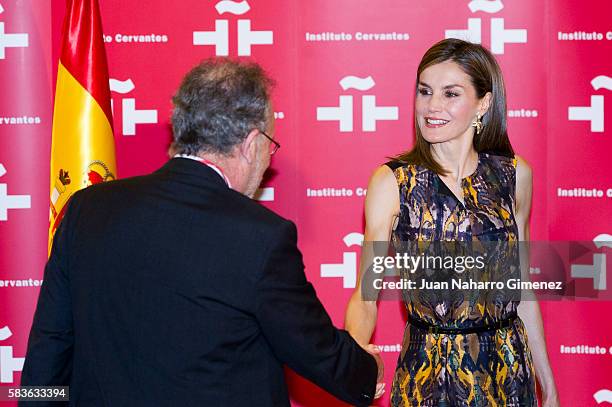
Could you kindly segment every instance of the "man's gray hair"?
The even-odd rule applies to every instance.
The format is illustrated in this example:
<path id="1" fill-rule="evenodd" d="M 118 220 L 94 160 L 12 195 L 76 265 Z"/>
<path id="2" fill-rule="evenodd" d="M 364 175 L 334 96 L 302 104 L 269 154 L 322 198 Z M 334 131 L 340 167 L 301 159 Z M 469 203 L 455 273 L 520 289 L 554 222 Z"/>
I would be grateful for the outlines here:
<path id="1" fill-rule="evenodd" d="M 242 142 L 251 130 L 256 129 L 265 130 L 270 107 L 270 91 L 274 82 L 258 64 L 250 62 L 242 62 L 225 58 L 212 58 L 203 61 L 191 70 L 184 78 L 173 100 L 172 126 L 174 140 L 170 148 L 173 154 L 187 154 L 196 155 L 202 152 L 225 155 L 229 154 L 234 146 Z"/>

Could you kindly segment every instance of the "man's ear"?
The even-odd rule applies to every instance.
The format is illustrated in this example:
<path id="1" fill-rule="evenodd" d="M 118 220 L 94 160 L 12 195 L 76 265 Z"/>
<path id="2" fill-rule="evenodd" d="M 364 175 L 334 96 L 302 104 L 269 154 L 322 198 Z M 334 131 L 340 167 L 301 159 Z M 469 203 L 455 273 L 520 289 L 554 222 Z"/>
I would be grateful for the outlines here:
<path id="1" fill-rule="evenodd" d="M 254 128 L 247 136 L 243 142 L 239 146 L 239 150 L 241 157 L 245 160 L 250 164 L 256 159 L 257 153 L 257 137 L 260 131 Z"/>

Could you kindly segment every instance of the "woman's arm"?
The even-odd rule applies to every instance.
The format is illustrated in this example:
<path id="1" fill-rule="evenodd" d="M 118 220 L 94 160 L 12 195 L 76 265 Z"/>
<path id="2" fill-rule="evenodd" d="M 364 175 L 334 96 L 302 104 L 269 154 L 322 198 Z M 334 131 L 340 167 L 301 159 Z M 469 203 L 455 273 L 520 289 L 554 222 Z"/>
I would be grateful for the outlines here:
<path id="1" fill-rule="evenodd" d="M 518 314 L 523 321 L 527 331 L 529 346 L 531 350 L 536 376 L 542 390 L 543 402 L 543 407 L 559 407 L 557 392 L 552 372 L 548 358 L 541 314 L 538 302 L 532 294 L 529 299 L 520 303 L 518 307 Z M 531 206 L 532 188 L 532 170 L 524 160 L 517 156 L 518 161 L 516 172 L 516 205 L 515 218 L 518 226 L 519 236 L 519 242 L 529 242 L 529 218 Z M 529 267 L 529 255 L 526 249 L 527 243 L 521 243 L 521 267 L 523 275 L 528 279 Z"/>
<path id="2" fill-rule="evenodd" d="M 365 218 L 366 222 L 364 238 L 364 242 L 373 242 L 388 241 L 392 230 L 392 225 L 394 218 L 399 212 L 399 192 L 396 179 L 391 169 L 384 164 L 374 172 L 369 183 L 365 203 Z M 371 266 L 374 253 L 373 244 L 364 244 L 362 250 L 358 278 L 356 288 L 348 304 L 345 319 L 345 327 L 348 331 L 363 348 L 368 345 L 376 324 L 377 314 L 377 304 L 375 300 L 362 300 L 362 281 L 363 273 Z"/>

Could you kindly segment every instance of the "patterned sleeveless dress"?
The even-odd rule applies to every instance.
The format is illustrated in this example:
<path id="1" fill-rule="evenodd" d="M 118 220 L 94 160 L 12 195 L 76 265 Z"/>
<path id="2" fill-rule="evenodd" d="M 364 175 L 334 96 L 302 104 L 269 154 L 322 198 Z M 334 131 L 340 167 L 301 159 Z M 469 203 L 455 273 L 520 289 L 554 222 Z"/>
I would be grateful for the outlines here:
<path id="1" fill-rule="evenodd" d="M 527 344 L 526 328 L 517 316 L 507 328 L 475 333 L 434 333 L 408 323 L 392 386 L 391 406 L 447 407 L 480 406 L 537 407 L 533 363 Z M 393 170 L 398 183 L 400 195 L 400 209 L 399 220 L 391 238 L 392 242 L 409 241 L 518 241 L 518 230 L 514 215 L 516 159 L 479 152 L 477 168 L 474 173 L 462 180 L 464 204 L 460 202 L 436 173 L 420 165 L 404 165 L 394 162 L 386 164 Z M 469 328 L 492 324 L 516 314 L 519 301 L 509 301 L 486 306 L 442 300 L 442 303 L 420 302 L 418 297 L 404 295 L 408 315 L 432 325 L 450 328 Z"/>

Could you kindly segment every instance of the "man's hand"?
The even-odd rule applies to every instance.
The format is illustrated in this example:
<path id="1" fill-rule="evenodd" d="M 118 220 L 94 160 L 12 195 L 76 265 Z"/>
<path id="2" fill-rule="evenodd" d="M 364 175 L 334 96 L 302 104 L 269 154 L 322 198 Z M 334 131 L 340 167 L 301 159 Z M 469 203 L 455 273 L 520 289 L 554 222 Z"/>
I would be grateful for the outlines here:
<path id="1" fill-rule="evenodd" d="M 374 357 L 376 361 L 378 368 L 378 372 L 376 390 L 374 398 L 376 399 L 381 397 L 385 393 L 384 372 L 384 365 L 382 359 L 380 355 L 380 349 L 376 345 L 370 344 L 363 348 Z"/>

